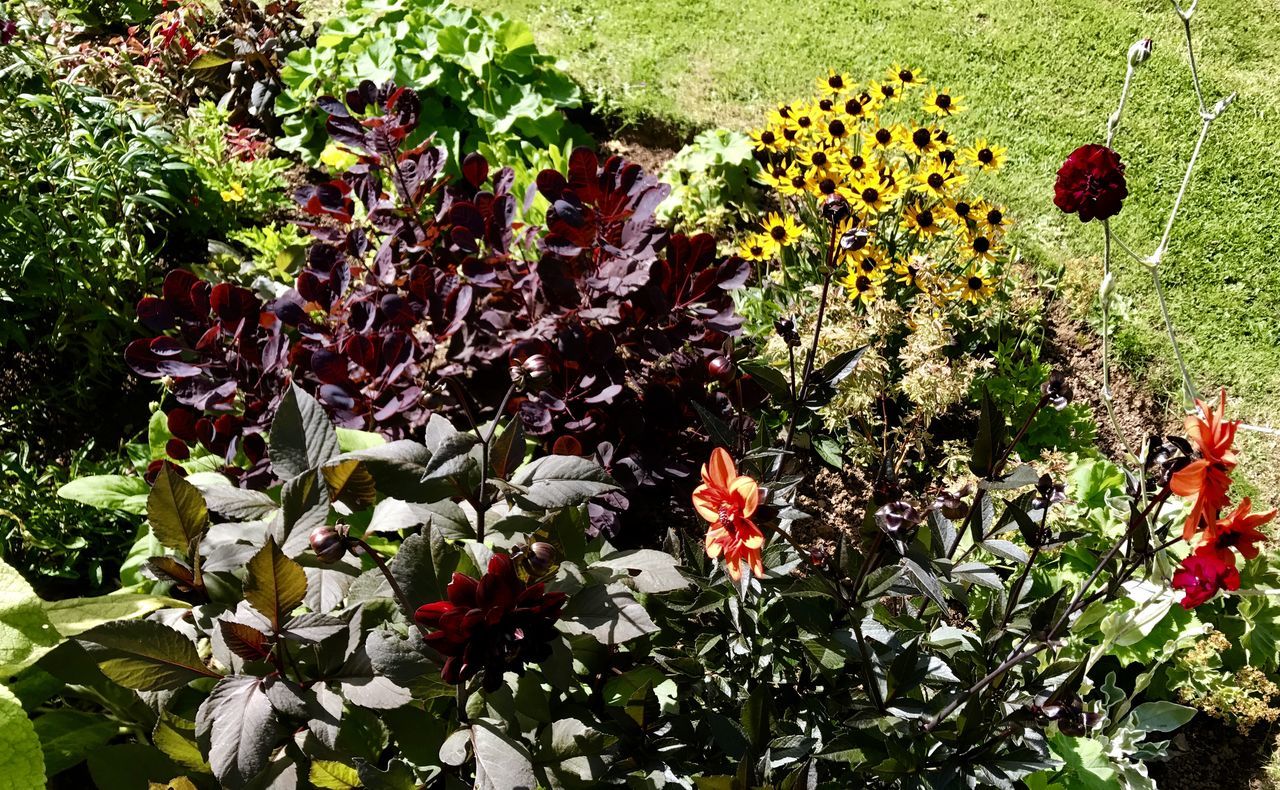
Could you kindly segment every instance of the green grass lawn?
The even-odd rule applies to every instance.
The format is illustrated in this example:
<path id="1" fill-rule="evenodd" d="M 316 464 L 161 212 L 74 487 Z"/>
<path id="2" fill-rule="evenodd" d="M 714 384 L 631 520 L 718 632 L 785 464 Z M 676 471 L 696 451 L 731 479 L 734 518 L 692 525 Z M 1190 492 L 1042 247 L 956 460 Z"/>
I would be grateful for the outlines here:
<path id="1" fill-rule="evenodd" d="M 1103 229 L 1060 214 L 1051 203 L 1054 173 L 1067 153 L 1084 142 L 1101 142 L 1123 78 L 1126 50 L 1136 38 L 1155 38 L 1155 56 L 1140 70 L 1116 147 L 1128 165 L 1131 198 L 1114 224 L 1118 234 L 1145 254 L 1155 247 L 1199 128 L 1180 24 L 1167 1 L 1043 0 L 1036 2 L 924 0 L 785 1 L 753 0 L 477 0 L 476 5 L 528 21 L 541 48 L 557 55 L 602 107 L 634 125 L 659 120 L 689 129 L 721 125 L 746 130 L 775 102 L 809 94 L 816 76 L 830 66 L 876 79 L 894 61 L 912 64 L 968 100 L 969 112 L 951 124 L 959 131 L 980 132 L 1010 148 L 1010 159 L 994 196 L 1010 204 L 1024 248 L 1049 263 L 1069 262 L 1077 280 L 1096 281 Z M 1239 398 L 1237 413 L 1250 422 L 1272 426 L 1280 421 L 1280 222 L 1280 149 L 1277 132 L 1280 19 L 1271 0 L 1202 0 L 1192 25 L 1207 103 L 1235 90 L 1240 98 L 1215 125 L 1166 256 L 1164 276 L 1171 308 L 1196 385 L 1204 393 L 1225 385 Z M 1121 348 L 1129 366 L 1158 389 L 1177 395 L 1150 278 L 1143 268 L 1127 260 L 1119 268 L 1119 290 L 1132 301 L 1127 317 L 1140 341 Z M 1255 434 L 1245 440 L 1247 478 L 1277 491 L 1277 440 Z"/>

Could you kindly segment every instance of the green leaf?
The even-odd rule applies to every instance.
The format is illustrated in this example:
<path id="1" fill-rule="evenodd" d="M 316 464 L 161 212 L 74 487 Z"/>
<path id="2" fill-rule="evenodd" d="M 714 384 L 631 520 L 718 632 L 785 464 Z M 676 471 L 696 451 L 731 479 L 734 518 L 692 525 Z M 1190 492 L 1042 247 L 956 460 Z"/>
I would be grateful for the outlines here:
<path id="1" fill-rule="evenodd" d="M 513 740 L 502 730 L 502 722 L 490 719 L 478 719 L 473 721 L 470 730 L 476 765 L 474 790 L 534 790 L 538 785 L 530 754 L 524 745 Z"/>
<path id="2" fill-rule="evenodd" d="M 247 576 L 244 583 L 244 599 L 266 618 L 277 633 L 282 629 L 292 611 L 301 604 L 306 594 L 307 580 L 303 568 L 296 562 L 284 555 L 273 539 L 268 537 L 266 545 L 247 563 Z"/>
<path id="3" fill-rule="evenodd" d="M 291 385 L 278 410 L 270 432 L 270 457 L 273 468 L 279 477 L 287 480 L 319 467 L 339 455 L 337 434 L 328 416 L 318 402 L 295 384 Z"/>
<path id="4" fill-rule="evenodd" d="M 310 782 L 317 787 L 326 790 L 353 790 L 362 786 L 359 773 L 355 768 L 339 761 L 312 761 L 309 777 Z"/>
<path id="5" fill-rule="evenodd" d="M 342 453 L 346 453 L 374 448 L 386 444 L 386 440 L 381 434 L 339 427 L 336 430 L 339 449 Z"/>
<path id="6" fill-rule="evenodd" d="M 143 516 L 147 509 L 147 501 L 150 490 L 146 482 L 141 477 L 118 475 L 93 475 L 75 479 L 59 488 L 57 493 L 59 497 L 101 509 L 119 510 Z"/>
<path id="7" fill-rule="evenodd" d="M 602 567 L 625 572 L 627 581 L 642 593 L 662 593 L 689 587 L 690 583 L 679 571 L 674 557 L 664 552 L 647 549 L 616 552 L 594 563 L 592 567 Z"/>
<path id="8" fill-rule="evenodd" d="M 0 560 L 0 678 L 15 674 L 34 662 L 62 641 L 60 634 L 50 621 L 43 607 L 43 603 L 23 577 L 12 567 Z"/>
<path id="9" fill-rule="evenodd" d="M 166 711 L 161 713 L 152 735 L 153 744 L 175 762 L 193 771 L 206 774 L 211 773 L 211 769 L 201 752 L 197 743 L 195 723 L 178 717 Z"/>
<path id="10" fill-rule="evenodd" d="M 232 62 L 233 59 L 213 51 L 209 51 L 202 54 L 195 58 L 187 67 L 193 70 L 202 70 L 215 68 Z"/>
<path id="11" fill-rule="evenodd" d="M 154 691 L 179 688 L 200 677 L 222 677 L 205 665 L 192 641 L 174 629 L 154 621 L 112 621 L 84 632 L 78 639 L 106 648 L 92 652 L 102 672 L 115 682 L 127 688 L 142 691 Z"/>
<path id="12" fill-rule="evenodd" d="M 167 608 L 188 608 L 189 604 L 172 598 L 131 593 L 116 593 L 110 595 L 95 597 L 67 599 L 45 603 L 44 607 L 46 614 L 61 635 L 68 638 L 77 636 L 101 624 L 112 621 L 137 619 L 157 610 Z"/>
<path id="13" fill-rule="evenodd" d="M 511 483 L 525 491 L 520 498 L 543 510 L 553 510 L 579 505 L 596 496 L 619 488 L 602 467 L 593 461 L 581 457 L 552 455 L 542 457 L 522 467 L 512 476 Z"/>
<path id="14" fill-rule="evenodd" d="M 15 696 L 4 686 L 0 684 L 0 780 L 5 787 L 17 790 L 29 790 L 46 787 L 45 761 L 40 741 L 31 721 Z"/>
<path id="15" fill-rule="evenodd" d="M 193 552 L 194 545 L 209 525 L 208 511 L 202 495 L 196 487 L 184 479 L 168 465 L 161 467 L 147 501 L 147 514 L 149 523 L 153 532 L 162 545 L 185 555 Z"/>
<path id="16" fill-rule="evenodd" d="M 1113 790 L 1119 786 L 1114 768 L 1106 755 L 1104 746 L 1096 740 L 1085 738 L 1073 738 L 1058 733 L 1049 738 L 1052 751 L 1066 764 L 1059 774 L 1052 786 L 1064 790 Z"/>
<path id="17" fill-rule="evenodd" d="M 1140 704 L 1129 714 L 1128 725 L 1142 733 L 1161 732 L 1171 732 L 1183 726 L 1193 718 L 1196 712 L 1194 708 L 1167 701 L 1154 701 Z"/>
<path id="18" fill-rule="evenodd" d="M 34 719 L 34 727 L 43 749 L 46 774 L 52 776 L 76 765 L 97 749 L 103 746 L 117 734 L 116 724 L 102 716 L 62 707 L 46 713 Z"/>
<path id="19" fill-rule="evenodd" d="M 572 634 L 588 633 L 603 644 L 616 645 L 659 630 L 646 611 L 634 598 L 629 590 L 620 584 L 616 583 L 607 587 L 595 585 L 578 592 L 569 601 L 559 625 L 566 632 Z"/>

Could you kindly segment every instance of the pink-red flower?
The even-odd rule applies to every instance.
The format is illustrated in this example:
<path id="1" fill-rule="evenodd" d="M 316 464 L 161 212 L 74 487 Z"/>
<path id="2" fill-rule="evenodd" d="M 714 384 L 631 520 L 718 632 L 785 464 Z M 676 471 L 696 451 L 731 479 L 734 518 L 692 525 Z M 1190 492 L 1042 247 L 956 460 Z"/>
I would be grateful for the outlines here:
<path id="1" fill-rule="evenodd" d="M 520 579 L 509 556 L 497 554 L 490 560 L 486 574 L 478 580 L 455 572 L 446 590 L 447 600 L 422 605 L 415 614 L 416 623 L 433 630 L 425 642 L 447 658 L 440 674 L 446 683 L 460 683 L 483 672 L 483 687 L 490 691 L 499 688 L 505 671 L 523 672 L 525 663 L 540 663 L 551 655 L 551 643 L 557 635 L 555 625 L 565 601 L 564 593 L 546 591 L 543 583 L 529 585 Z"/>
<path id="2" fill-rule="evenodd" d="M 735 464 L 728 452 L 722 448 L 715 448 L 708 463 L 702 467 L 701 475 L 703 483 L 694 491 L 693 502 L 698 514 L 711 524 L 706 535 L 705 547 L 708 557 L 714 559 L 723 556 L 728 572 L 735 582 L 741 579 L 741 566 L 746 563 L 757 578 L 762 578 L 764 574 L 761 552 L 764 536 L 751 519 L 759 504 L 759 488 L 755 480 L 748 476 L 738 474 Z"/>
<path id="3" fill-rule="evenodd" d="M 1197 552 L 1184 559 L 1179 570 L 1174 573 L 1171 586 L 1185 592 L 1181 605 L 1186 609 L 1191 609 L 1209 600 L 1221 589 L 1233 591 L 1240 588 L 1240 575 L 1234 566 L 1221 561 L 1217 556 Z"/>
<path id="4" fill-rule="evenodd" d="M 1232 548 L 1237 549 L 1245 559 L 1255 559 L 1259 553 L 1257 542 L 1266 540 L 1267 536 L 1256 528 L 1276 518 L 1276 509 L 1263 513 L 1250 513 L 1251 507 L 1250 498 L 1244 497 L 1239 506 L 1229 517 L 1218 520 L 1213 527 L 1203 533 L 1195 554 L 1215 557 L 1220 562 L 1235 567 L 1236 561 Z"/>
<path id="5" fill-rule="evenodd" d="M 1184 525 L 1184 539 L 1190 541 L 1200 528 L 1210 529 L 1216 524 L 1220 511 L 1229 504 L 1227 493 L 1232 481 L 1228 473 L 1236 466 L 1236 457 L 1233 447 L 1238 421 L 1225 420 L 1226 389 L 1221 391 L 1217 409 L 1197 399 L 1196 403 L 1200 414 L 1186 417 L 1186 427 L 1190 439 L 1202 456 L 1179 470 L 1170 478 L 1170 489 L 1180 497 L 1194 498 L 1191 510 Z"/>
<path id="6" fill-rule="evenodd" d="M 1102 145 L 1088 144 L 1078 148 L 1067 157 L 1057 174 L 1054 202 L 1060 209 L 1069 214 L 1078 214 L 1081 221 L 1086 222 L 1095 219 L 1106 220 L 1120 211 L 1124 200 L 1128 194 L 1124 173 L 1124 165 L 1116 152 Z"/>

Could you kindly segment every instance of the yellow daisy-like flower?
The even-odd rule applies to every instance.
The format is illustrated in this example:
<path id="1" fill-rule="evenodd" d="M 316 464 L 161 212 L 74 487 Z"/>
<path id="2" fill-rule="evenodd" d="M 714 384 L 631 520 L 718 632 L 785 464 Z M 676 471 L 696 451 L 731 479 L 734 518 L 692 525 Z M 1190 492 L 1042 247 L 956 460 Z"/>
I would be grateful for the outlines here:
<path id="1" fill-rule="evenodd" d="M 963 152 L 966 160 L 977 169 L 985 171 L 996 170 L 1003 166 L 1006 160 L 1007 148 L 987 143 L 985 139 L 979 138 L 972 147 L 967 149 Z"/>
<path id="2" fill-rule="evenodd" d="M 963 101 L 964 97 L 951 94 L 947 88 L 930 90 L 923 102 L 923 108 L 926 113 L 944 116 L 950 116 L 964 111 Z"/>
<path id="3" fill-rule="evenodd" d="M 807 190 L 812 194 L 818 197 L 827 197 L 835 194 L 844 184 L 844 179 L 836 170 L 823 170 L 814 169 L 809 172 L 806 185 Z"/>
<path id="4" fill-rule="evenodd" d="M 1012 223 L 1001 207 L 984 203 L 978 207 L 978 226 L 987 234 L 995 240 L 1004 234 Z"/>
<path id="5" fill-rule="evenodd" d="M 761 168 L 757 175 L 757 181 L 773 189 L 778 189 L 783 182 L 789 180 L 788 169 L 796 166 L 793 164 L 772 163 Z"/>
<path id="6" fill-rule="evenodd" d="M 812 145 L 801 147 L 795 151 L 795 161 L 802 167 L 808 169 L 815 169 L 824 172 L 835 168 L 836 163 L 833 157 L 834 153 L 833 146 L 825 142 L 819 142 Z"/>
<path id="7" fill-rule="evenodd" d="M 857 122 L 861 122 L 872 112 L 872 108 L 868 107 L 869 94 L 863 93 L 862 94 L 850 96 L 843 101 L 839 106 L 845 116 L 853 119 Z"/>
<path id="8" fill-rule="evenodd" d="M 809 181 L 804 170 L 798 164 L 793 163 L 788 166 L 784 177 L 777 182 L 775 188 L 780 195 L 791 197 L 805 194 L 808 189 Z"/>
<path id="9" fill-rule="evenodd" d="M 878 246 L 866 246 L 861 253 L 850 260 L 850 270 L 854 273 L 882 277 L 890 270 L 891 264 L 884 250 Z"/>
<path id="10" fill-rule="evenodd" d="M 841 73 L 834 70 L 829 70 L 827 76 L 817 78 L 817 84 L 819 92 L 824 95 L 837 96 L 853 89 L 854 85 L 848 73 Z"/>
<path id="11" fill-rule="evenodd" d="M 994 292 L 994 285 L 993 280 L 984 276 L 977 268 L 970 268 L 963 276 L 959 278 L 954 285 L 953 290 L 961 300 L 971 303 L 977 303 L 991 297 Z"/>
<path id="12" fill-rule="evenodd" d="M 841 283 L 848 293 L 850 299 L 868 305 L 874 303 L 883 293 L 884 276 L 871 275 L 854 272 L 841 279 Z"/>
<path id="13" fill-rule="evenodd" d="M 874 96 L 879 96 L 881 103 L 895 102 L 899 100 L 902 94 L 898 86 L 893 81 L 889 81 L 881 83 L 873 80 L 868 85 L 867 92 Z"/>
<path id="14" fill-rule="evenodd" d="M 886 185 L 881 179 L 874 177 L 869 177 L 852 184 L 841 192 L 855 208 L 869 214 L 878 214 L 886 210 L 896 197 L 898 191 L 895 185 Z"/>
<path id="15" fill-rule="evenodd" d="M 897 278 L 897 282 L 905 286 L 913 287 L 923 291 L 927 286 L 931 276 L 928 269 L 927 260 L 922 256 L 912 256 L 909 260 L 896 262 L 893 267 L 893 271 Z"/>
<path id="16" fill-rule="evenodd" d="M 957 187 L 965 183 L 966 177 L 958 171 L 950 169 L 940 162 L 932 162 L 915 174 L 915 181 L 929 193 L 938 198 L 945 198 Z"/>
<path id="17" fill-rule="evenodd" d="M 860 154 L 854 153 L 848 157 L 844 164 L 844 170 L 849 174 L 851 178 L 859 179 L 865 176 L 872 169 L 872 163 L 867 158 Z"/>
<path id="18" fill-rule="evenodd" d="M 793 118 L 793 107 L 791 103 L 784 103 L 779 105 L 769 113 L 769 124 L 772 126 L 781 126 L 789 124 Z"/>
<path id="19" fill-rule="evenodd" d="M 976 262 L 985 262 L 994 261 L 998 243 L 990 236 L 980 231 L 961 239 L 959 250 L 967 259 Z"/>
<path id="20" fill-rule="evenodd" d="M 903 144 L 905 149 L 912 154 L 923 155 L 935 154 L 943 149 L 945 145 L 937 136 L 939 130 L 931 126 L 922 126 L 913 128 L 905 135 Z"/>
<path id="21" fill-rule="evenodd" d="M 943 230 L 941 219 L 935 212 L 934 208 L 925 208 L 913 203 L 905 207 L 902 217 L 901 226 L 904 230 L 916 233 L 925 237 L 933 237 Z"/>
<path id="22" fill-rule="evenodd" d="M 856 125 L 849 122 L 849 120 L 838 115 L 827 120 L 821 125 L 820 136 L 824 139 L 838 143 L 849 138 L 852 133 L 856 130 Z"/>
<path id="23" fill-rule="evenodd" d="M 766 127 L 765 128 L 749 132 L 749 136 L 756 151 L 776 153 L 783 153 L 790 146 L 775 127 Z"/>
<path id="24" fill-rule="evenodd" d="M 804 227 L 797 222 L 790 216 L 783 216 L 776 213 L 770 213 L 766 218 L 764 224 L 764 231 L 779 247 L 787 247 L 796 242 L 804 234 Z"/>
<path id="25" fill-rule="evenodd" d="M 834 112 L 837 104 L 838 97 L 830 96 L 824 96 L 819 98 L 815 105 L 822 114 L 829 114 Z"/>
<path id="26" fill-rule="evenodd" d="M 818 129 L 820 122 L 820 113 L 817 108 L 806 105 L 797 105 L 792 107 L 790 125 L 798 130 L 801 137 L 806 137 Z"/>
<path id="27" fill-rule="evenodd" d="M 867 133 L 864 151 L 885 155 L 903 142 L 906 131 L 900 124 L 882 124 Z"/>
<path id="28" fill-rule="evenodd" d="M 913 85 L 925 85 L 927 81 L 922 72 L 909 66 L 900 65 L 895 63 L 886 73 L 886 78 L 889 82 L 898 84 L 902 86 Z"/>
<path id="29" fill-rule="evenodd" d="M 771 260 L 777 249 L 777 244 L 769 235 L 762 233 L 755 233 L 744 239 L 738 250 L 739 257 L 752 261 L 760 261 Z"/>
<path id="30" fill-rule="evenodd" d="M 977 221 L 979 214 L 977 208 L 982 202 L 981 198 L 968 199 L 959 197 L 945 201 L 945 205 L 947 212 L 956 223 L 962 227 L 966 227 L 970 224 Z"/>

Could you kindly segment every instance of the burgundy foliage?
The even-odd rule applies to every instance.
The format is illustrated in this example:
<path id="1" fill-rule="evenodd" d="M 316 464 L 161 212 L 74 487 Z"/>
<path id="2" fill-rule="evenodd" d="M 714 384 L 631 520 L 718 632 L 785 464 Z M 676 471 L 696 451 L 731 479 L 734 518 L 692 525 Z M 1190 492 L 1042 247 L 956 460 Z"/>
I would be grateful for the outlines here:
<path id="1" fill-rule="evenodd" d="M 517 224 L 512 172 L 471 153 L 459 166 L 461 177 L 445 177 L 446 153 L 441 147 L 406 145 L 419 123 L 420 103 L 413 91 L 365 82 L 344 99 L 322 98 L 331 137 L 360 158 L 340 179 L 304 187 L 296 194 L 313 240 L 294 287 L 269 305 L 242 287 L 206 284 L 186 272 L 171 273 L 162 297 L 143 299 L 138 312 L 144 325 L 162 334 L 130 345 L 126 355 L 131 366 L 143 376 L 171 378 L 177 405 L 170 412 L 171 429 L 182 445 L 202 445 L 233 463 L 242 449 L 251 467 L 260 466 L 263 433 L 290 379 L 316 396 L 339 424 L 401 438 L 415 435 L 434 410 L 454 411 L 458 389 L 444 387 L 447 378 L 459 382 L 477 404 L 496 405 L 510 382 L 508 368 L 537 353 L 546 359 L 551 373 L 509 404 L 544 451 L 596 456 L 631 491 L 690 476 L 707 450 L 696 406 L 724 415 L 729 376 L 717 367 L 741 325 L 729 291 L 744 284 L 750 268 L 738 258 L 720 259 L 712 237 L 671 235 L 653 220 L 667 188 L 632 163 L 579 148 L 570 158 L 567 176 L 548 169 L 537 176 L 536 189 L 549 203 L 544 228 Z M 609 529 L 627 499 L 619 494 L 592 509 L 595 525 Z M 173 446 L 170 454 L 180 461 L 186 448 Z"/>

